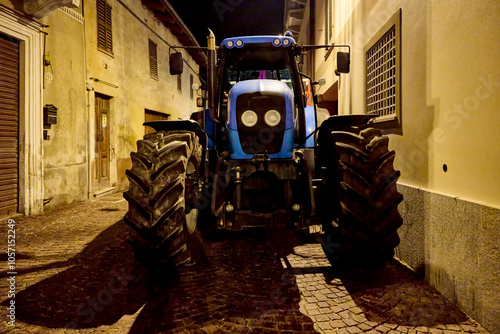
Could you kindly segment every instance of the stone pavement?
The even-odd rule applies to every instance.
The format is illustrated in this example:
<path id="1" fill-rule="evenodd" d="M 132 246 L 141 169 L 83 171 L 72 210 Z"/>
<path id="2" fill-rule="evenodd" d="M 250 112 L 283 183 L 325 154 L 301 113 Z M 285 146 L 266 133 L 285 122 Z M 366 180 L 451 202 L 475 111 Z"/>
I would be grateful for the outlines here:
<path id="1" fill-rule="evenodd" d="M 122 219 L 127 207 L 119 193 L 103 198 L 69 206 L 56 212 L 16 219 L 16 327 L 7 326 L 8 289 L 7 258 L 7 221 L 0 222 L 2 267 L 0 271 L 0 333 L 347 333 L 432 333 L 487 333 L 481 326 L 467 316 L 425 281 L 417 277 L 411 270 L 394 258 L 383 267 L 369 270 L 354 269 L 335 274 L 328 263 L 318 242 L 304 242 L 292 231 L 260 230 L 223 234 L 204 243 L 205 257 L 196 265 L 182 268 L 176 273 L 150 272 L 134 259 L 126 238 L 127 229 Z"/>

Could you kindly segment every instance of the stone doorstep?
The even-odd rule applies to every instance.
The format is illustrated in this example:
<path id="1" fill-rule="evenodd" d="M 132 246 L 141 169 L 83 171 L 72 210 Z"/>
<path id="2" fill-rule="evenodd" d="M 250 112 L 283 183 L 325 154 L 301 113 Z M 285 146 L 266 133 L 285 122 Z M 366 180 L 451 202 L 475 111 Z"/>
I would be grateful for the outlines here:
<path id="1" fill-rule="evenodd" d="M 106 188 L 100 189 L 96 191 L 93 192 L 93 194 L 94 198 L 98 198 L 103 197 L 107 195 L 109 195 L 116 192 L 117 188 L 118 187 L 108 187 Z"/>

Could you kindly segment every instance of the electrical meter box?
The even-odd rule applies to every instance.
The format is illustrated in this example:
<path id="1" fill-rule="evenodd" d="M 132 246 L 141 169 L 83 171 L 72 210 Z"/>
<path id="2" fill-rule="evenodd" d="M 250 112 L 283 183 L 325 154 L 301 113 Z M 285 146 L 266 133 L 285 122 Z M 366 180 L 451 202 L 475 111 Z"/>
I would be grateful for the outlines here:
<path id="1" fill-rule="evenodd" d="M 57 124 L 57 112 L 58 108 L 51 104 L 48 104 L 43 107 L 44 112 L 44 124 L 47 125 Z"/>

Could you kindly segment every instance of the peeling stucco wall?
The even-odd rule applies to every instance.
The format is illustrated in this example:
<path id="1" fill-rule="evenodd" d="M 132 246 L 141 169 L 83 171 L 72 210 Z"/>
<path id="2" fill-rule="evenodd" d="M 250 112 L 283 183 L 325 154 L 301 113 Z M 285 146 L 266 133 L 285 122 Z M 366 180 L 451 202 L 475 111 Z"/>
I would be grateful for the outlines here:
<path id="1" fill-rule="evenodd" d="M 49 139 L 43 141 L 44 183 L 44 197 L 46 201 L 51 200 L 43 209 L 48 210 L 70 203 L 87 199 L 87 178 L 85 177 L 87 168 L 87 130 L 86 126 L 87 116 L 85 82 L 85 75 L 84 38 L 83 23 L 61 10 L 55 10 L 41 21 L 50 27 L 44 29 L 47 34 L 45 38 L 45 54 L 50 60 L 50 65 L 45 67 L 43 98 L 44 104 L 53 104 L 58 108 L 57 115 L 57 124 L 52 124 L 47 131 Z"/>
<path id="2" fill-rule="evenodd" d="M 124 170 L 131 167 L 130 152 L 136 151 L 136 141 L 144 135 L 145 109 L 169 114 L 171 119 L 189 119 L 192 112 L 197 111 L 196 102 L 197 93 L 190 99 L 190 74 L 194 76 L 194 83 L 200 83 L 197 76 L 198 66 L 188 53 L 183 50 L 184 58 L 195 71 L 186 66 L 182 78 L 182 93 L 177 90 L 177 77 L 169 74 L 168 59 L 169 47 L 164 41 L 171 45 L 183 44 L 137 0 L 124 0 L 124 4 L 144 21 L 155 33 L 146 27 L 116 0 L 107 0 L 112 8 L 113 36 L 113 55 L 97 49 L 96 1 L 85 1 L 75 10 L 65 8 L 55 10 L 39 21 L 49 26 L 44 29 L 46 36 L 45 53 L 50 59 L 50 65 L 45 66 L 43 97 L 44 104 L 53 104 L 58 108 L 57 123 L 46 129 L 49 139 L 43 141 L 44 188 L 45 210 L 51 210 L 73 202 L 90 199 L 100 189 L 94 186 L 95 150 L 96 141 L 95 124 L 95 95 L 99 94 L 110 99 L 110 112 L 108 122 L 110 133 L 110 162 L 109 185 L 116 190 L 123 190 L 129 186 Z M 158 80 L 150 77 L 148 39 L 154 40 L 158 47 Z"/>
<path id="3" fill-rule="evenodd" d="M 168 60 L 169 47 L 164 41 L 172 45 L 183 45 L 173 34 L 155 19 L 154 15 L 143 7 L 139 1 L 129 0 L 123 2 L 162 38 L 155 35 L 122 6 L 115 1 L 111 1 L 114 28 L 113 37 L 113 55 L 107 54 L 97 49 L 97 31 L 95 2 L 86 4 L 86 29 L 87 79 L 92 77 L 119 86 L 115 88 L 99 82 L 89 81 L 95 90 L 89 93 L 89 128 L 92 133 L 95 126 L 93 114 L 95 110 L 94 99 L 95 93 L 103 94 L 111 98 L 110 130 L 111 134 L 110 143 L 114 150 L 111 162 L 111 185 L 123 190 L 128 187 L 128 181 L 125 176 L 125 170 L 131 167 L 130 152 L 136 151 L 136 141 L 144 136 L 144 126 L 145 108 L 170 115 L 170 119 L 189 119 L 191 113 L 198 110 L 196 106 L 196 91 L 194 99 L 190 99 L 190 73 L 194 78 L 194 83 L 200 83 L 197 75 L 185 65 L 182 77 L 182 94 L 177 91 L 177 76 L 170 76 Z M 150 78 L 148 42 L 149 38 L 157 44 L 158 64 L 158 79 Z M 185 59 L 196 71 L 199 67 L 186 52 L 182 50 Z M 91 147 L 95 146 L 95 136 L 91 133 L 89 142 Z M 92 163 L 95 157 L 92 149 L 89 158 Z"/>

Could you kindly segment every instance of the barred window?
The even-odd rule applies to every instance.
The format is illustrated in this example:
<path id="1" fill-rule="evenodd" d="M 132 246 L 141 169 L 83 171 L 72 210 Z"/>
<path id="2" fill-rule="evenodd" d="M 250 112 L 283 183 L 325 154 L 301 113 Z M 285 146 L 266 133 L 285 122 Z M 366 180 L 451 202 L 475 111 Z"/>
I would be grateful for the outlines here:
<path id="1" fill-rule="evenodd" d="M 400 113 L 400 36 L 399 32 L 400 20 L 400 11 L 397 12 L 379 32 L 365 48 L 366 94 L 366 113 L 380 116 L 375 119 L 375 122 L 398 120 Z"/>
<path id="2" fill-rule="evenodd" d="M 158 72 L 157 51 L 157 44 L 155 43 L 150 39 L 149 40 L 149 58 L 150 74 L 151 78 L 156 79 L 158 79 Z"/>
<path id="3" fill-rule="evenodd" d="M 97 44 L 98 48 L 104 51 L 111 53 L 113 52 L 112 27 L 112 7 L 104 0 L 97 0 Z"/>
<path id="4" fill-rule="evenodd" d="M 395 41 L 395 27 L 393 26 L 390 31 L 385 34 L 366 54 L 366 68 L 367 102 L 367 110 L 369 114 L 373 113 L 382 116 L 391 115 L 395 113 L 396 87 Z"/>

